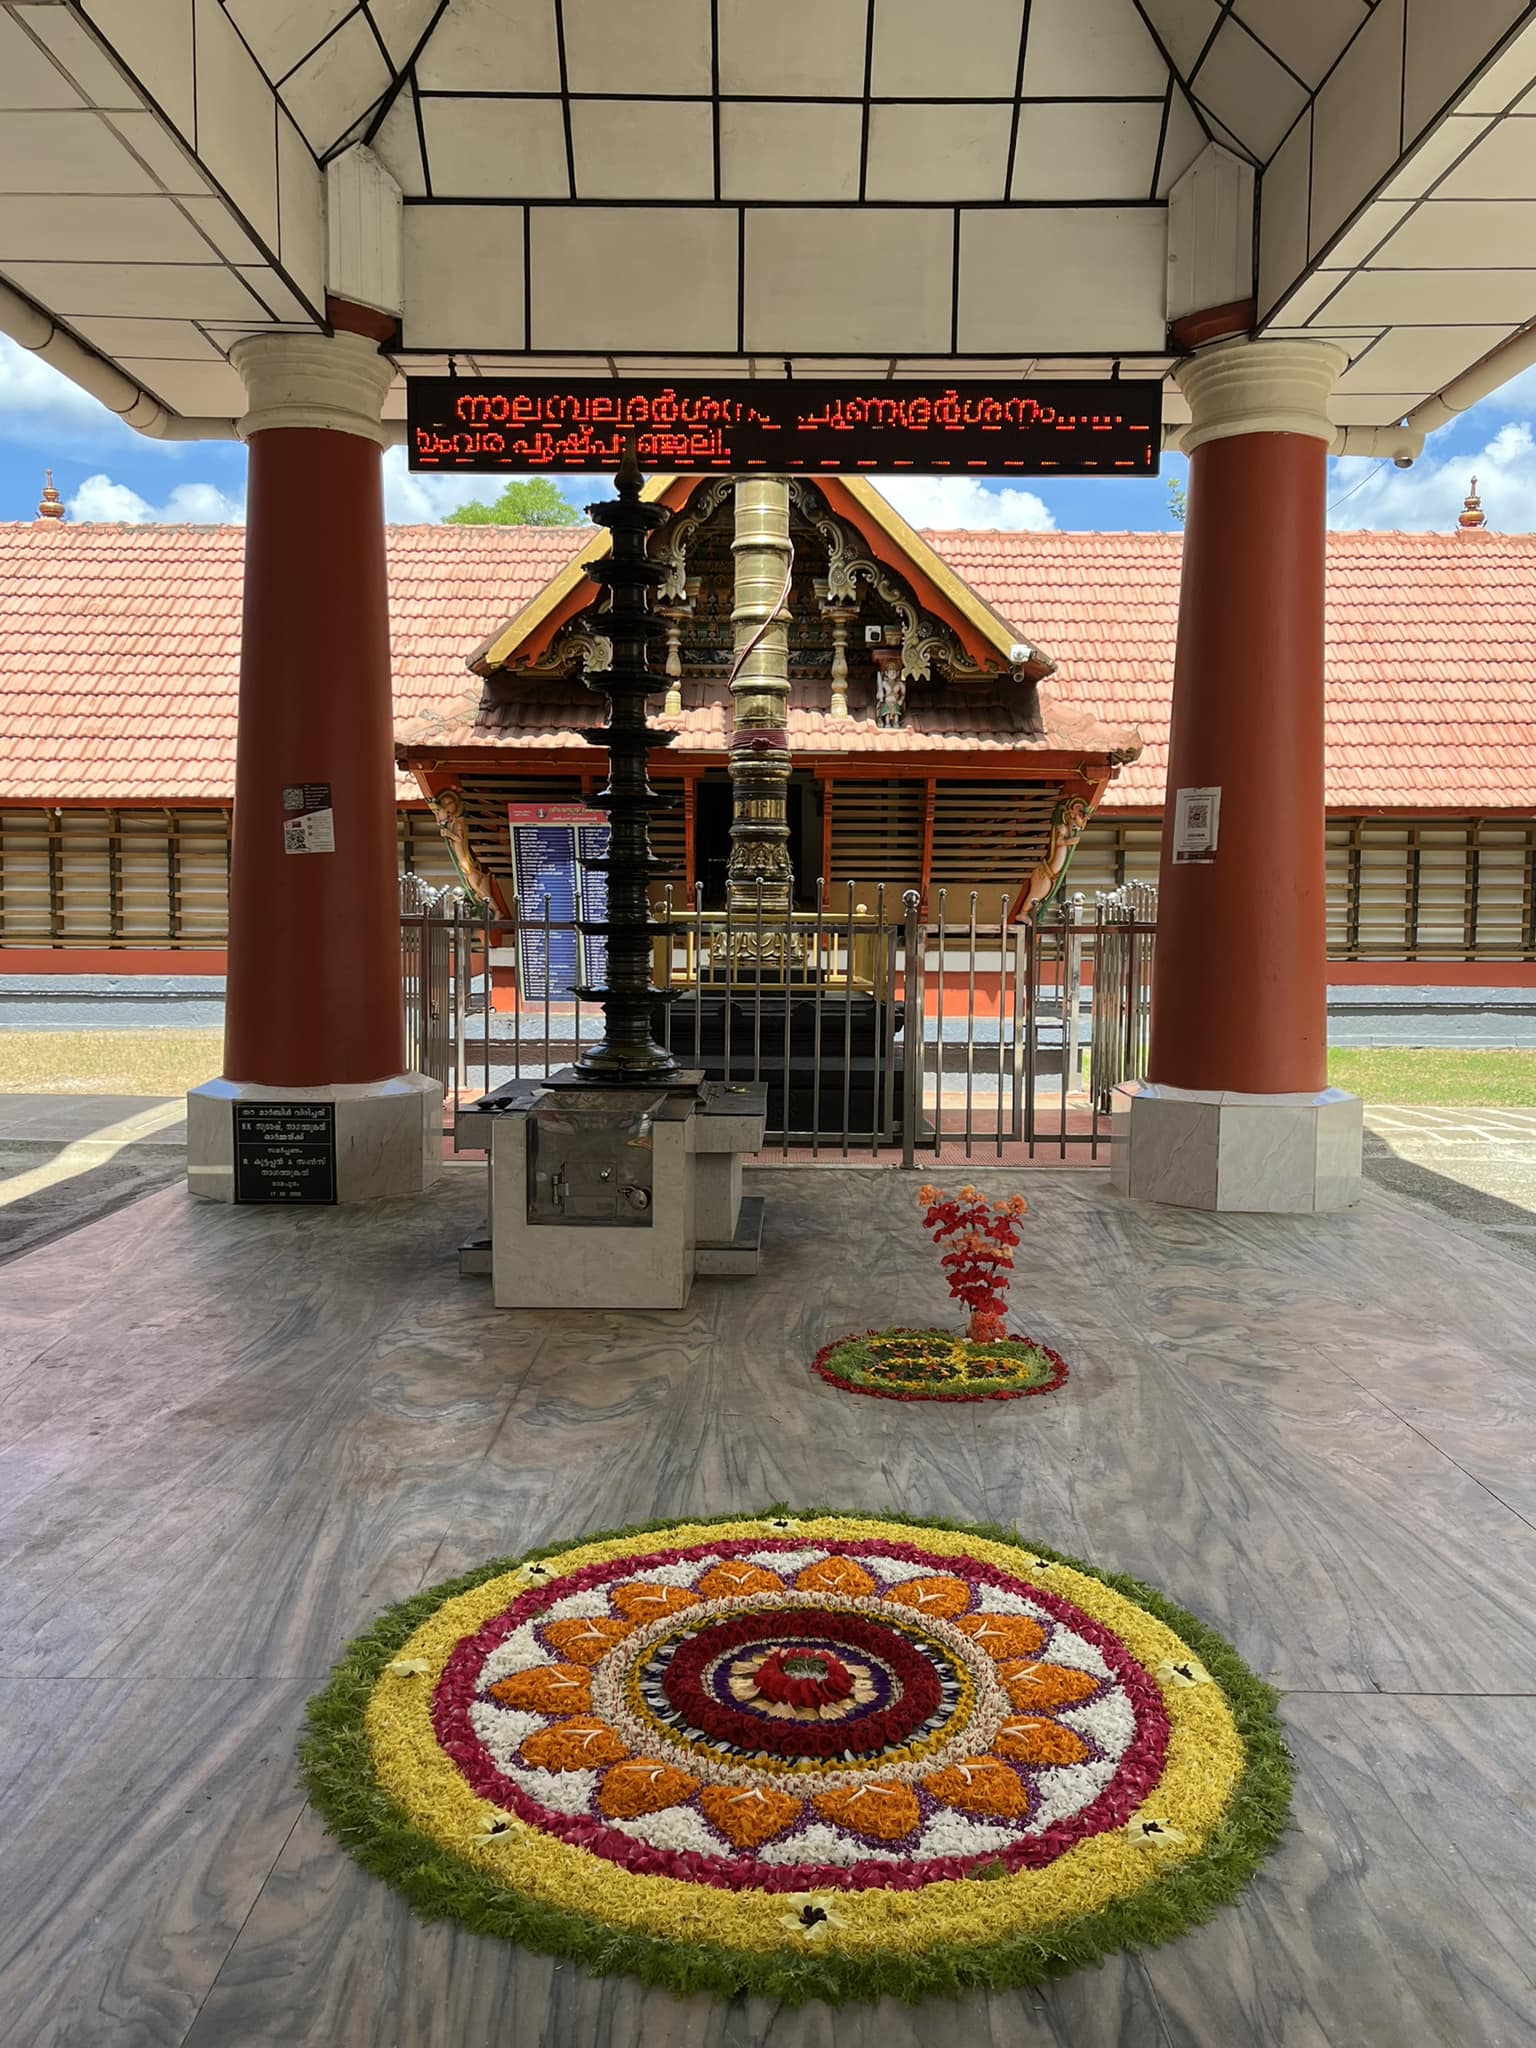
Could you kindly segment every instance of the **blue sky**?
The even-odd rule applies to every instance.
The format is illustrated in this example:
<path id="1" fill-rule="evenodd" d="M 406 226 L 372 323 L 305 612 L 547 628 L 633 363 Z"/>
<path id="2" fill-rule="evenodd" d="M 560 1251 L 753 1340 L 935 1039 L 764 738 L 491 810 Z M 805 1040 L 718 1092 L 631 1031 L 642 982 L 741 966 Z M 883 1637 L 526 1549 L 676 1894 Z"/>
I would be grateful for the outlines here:
<path id="1" fill-rule="evenodd" d="M 0 335 L 0 519 L 31 519 L 49 466 L 73 519 L 223 521 L 242 517 L 246 453 L 238 443 L 158 443 L 132 432 L 91 397 Z M 1336 461 L 1330 484 L 1330 518 L 1334 526 L 1444 530 L 1453 526 L 1474 470 L 1490 526 L 1507 532 L 1536 530 L 1536 375 L 1533 369 L 1431 438 L 1420 461 L 1406 472 L 1369 460 Z M 1186 475 L 1182 458 L 1170 456 L 1159 479 L 1037 480 L 1028 487 L 970 479 L 876 479 L 907 518 L 917 525 L 1083 530 L 1144 530 L 1171 527 L 1166 479 Z M 386 454 L 386 512 L 396 522 L 436 520 L 462 503 L 495 490 L 493 478 L 411 476 L 402 448 Z M 597 494 L 590 478 L 558 480 L 577 505 Z"/>

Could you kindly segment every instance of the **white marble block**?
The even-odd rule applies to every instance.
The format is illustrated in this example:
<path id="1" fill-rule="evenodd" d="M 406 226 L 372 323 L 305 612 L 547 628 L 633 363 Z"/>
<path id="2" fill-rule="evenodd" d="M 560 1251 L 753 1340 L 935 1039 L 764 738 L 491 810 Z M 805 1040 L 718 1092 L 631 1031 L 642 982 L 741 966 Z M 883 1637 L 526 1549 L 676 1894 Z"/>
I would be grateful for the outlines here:
<path id="1" fill-rule="evenodd" d="M 1182 1089 L 1134 1080 L 1115 1088 L 1112 1105 L 1111 1183 L 1117 1192 L 1132 1198 L 1202 1209 L 1259 1213 L 1320 1213 L 1347 1208 L 1360 1198 L 1363 1128 L 1361 1099 L 1329 1087 L 1315 1093 L 1263 1095 Z"/>
<path id="2" fill-rule="evenodd" d="M 441 1084 L 419 1073 L 406 1073 L 369 1083 L 287 1088 L 215 1078 L 187 1093 L 187 1185 L 191 1195 L 226 1202 L 234 1199 L 233 1104 L 276 1101 L 335 1104 L 338 1204 L 422 1193 L 442 1172 L 443 1125 Z"/>

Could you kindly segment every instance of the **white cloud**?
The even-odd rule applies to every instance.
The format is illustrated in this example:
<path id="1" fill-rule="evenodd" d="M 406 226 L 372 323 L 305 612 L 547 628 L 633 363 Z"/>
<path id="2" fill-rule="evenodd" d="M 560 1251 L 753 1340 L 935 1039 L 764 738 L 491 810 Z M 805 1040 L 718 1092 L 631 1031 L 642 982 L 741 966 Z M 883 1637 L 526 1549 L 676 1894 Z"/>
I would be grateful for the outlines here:
<path id="1" fill-rule="evenodd" d="M 1330 525 L 1336 528 L 1417 531 L 1454 529 L 1473 475 L 1477 475 L 1479 492 L 1489 528 L 1505 532 L 1536 531 L 1536 441 L 1530 421 L 1508 418 L 1481 450 L 1450 453 L 1432 459 L 1423 456 L 1408 471 L 1374 464 L 1364 457 L 1335 461 L 1330 481 Z"/>
<path id="2" fill-rule="evenodd" d="M 0 437 L 62 454 L 126 444 L 139 438 L 100 402 L 41 359 L 6 336 L 0 334 Z"/>
<path id="3" fill-rule="evenodd" d="M 1041 498 L 1033 492 L 1011 485 L 993 486 L 971 477 L 933 478 L 878 476 L 872 480 L 899 513 L 913 526 L 943 529 L 974 528 L 1013 531 L 1055 531 L 1056 519 Z"/>
<path id="4" fill-rule="evenodd" d="M 156 507 L 127 485 L 117 483 L 101 472 L 85 479 L 67 503 L 68 514 L 76 522 L 207 524 L 244 523 L 244 497 L 232 498 L 211 484 L 199 482 L 180 483 L 172 490 L 163 505 Z"/>

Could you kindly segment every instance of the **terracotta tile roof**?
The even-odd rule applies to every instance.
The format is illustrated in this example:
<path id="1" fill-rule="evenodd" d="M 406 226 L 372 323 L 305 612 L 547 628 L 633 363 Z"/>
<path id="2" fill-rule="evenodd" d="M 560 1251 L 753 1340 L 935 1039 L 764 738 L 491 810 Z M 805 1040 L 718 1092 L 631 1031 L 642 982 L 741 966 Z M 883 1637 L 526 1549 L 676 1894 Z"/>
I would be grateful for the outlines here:
<path id="1" fill-rule="evenodd" d="M 232 794 L 244 534 L 238 527 L 38 523 L 0 523 L 0 799 L 75 802 L 228 800 Z M 390 528 L 388 535 L 396 717 L 403 725 L 458 699 L 466 686 L 465 656 L 491 622 L 523 605 L 577 550 L 587 530 L 443 526 Z M 414 778 L 404 777 L 401 795 L 419 795 Z"/>
<path id="2" fill-rule="evenodd" d="M 1328 536 L 1327 641 L 1327 796 L 1333 807 L 1536 808 L 1536 535 L 1483 532 L 1436 533 L 1335 532 Z M 1108 789 L 1105 808 L 1161 806 L 1164 791 L 1182 536 L 1175 534 L 1012 533 L 963 531 L 927 533 L 936 550 L 1022 633 L 1037 636 L 1059 661 L 1050 683 L 1059 700 L 1140 730 L 1145 750 Z"/>
<path id="3" fill-rule="evenodd" d="M 0 524 L 0 799 L 71 802 L 227 800 L 231 792 L 243 534 L 236 528 L 49 524 Z M 1329 540 L 1329 801 L 1337 807 L 1536 808 L 1536 536 L 1334 533 Z M 1060 666 L 1044 688 L 1049 723 L 1061 736 L 1075 719 L 1140 728 L 1146 751 L 1109 789 L 1109 806 L 1157 806 L 1162 797 L 1179 569 L 1177 534 L 930 533 L 936 548 L 1021 634 L 1050 648 Z M 389 543 L 397 723 L 402 736 L 452 734 L 475 695 L 463 661 L 492 623 L 515 612 L 579 547 L 584 529 L 391 528 Z M 1004 695 L 956 697 L 948 724 L 968 727 L 960 739 L 913 694 L 908 732 L 874 735 L 856 700 L 843 746 L 1012 748 L 1019 744 L 1017 713 Z M 589 710 L 574 691 L 524 706 L 517 737 L 525 744 L 559 745 Z M 824 707 L 802 691 L 792 731 L 805 749 L 831 736 Z M 725 736 L 718 708 L 684 712 L 686 743 L 718 747 Z"/>

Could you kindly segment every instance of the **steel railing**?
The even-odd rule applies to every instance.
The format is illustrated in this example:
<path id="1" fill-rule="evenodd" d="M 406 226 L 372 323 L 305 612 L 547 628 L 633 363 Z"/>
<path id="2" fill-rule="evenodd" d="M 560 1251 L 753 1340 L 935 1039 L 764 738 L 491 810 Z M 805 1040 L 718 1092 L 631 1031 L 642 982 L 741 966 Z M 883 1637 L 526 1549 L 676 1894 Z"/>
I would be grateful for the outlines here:
<path id="1" fill-rule="evenodd" d="M 812 908 L 783 911 L 758 898 L 723 910 L 665 896 L 658 906 L 653 975 L 658 994 L 652 1030 L 684 1066 L 724 1086 L 767 1082 L 771 1154 L 866 1156 L 913 1166 L 923 1159 L 1107 1158 L 1112 1088 L 1145 1071 L 1157 892 L 1141 884 L 1094 899 L 1063 897 L 1034 923 L 1013 920 L 1007 897 L 937 891 L 926 910 L 914 892 L 818 885 Z M 567 1065 L 601 1034 L 601 1008 L 558 986 L 560 970 L 542 971 L 577 927 L 540 910 L 493 917 L 455 891 L 430 893 L 408 876 L 402 884 L 402 971 L 408 1058 L 440 1081 L 451 1104 L 514 1078 L 541 1078 Z"/>

